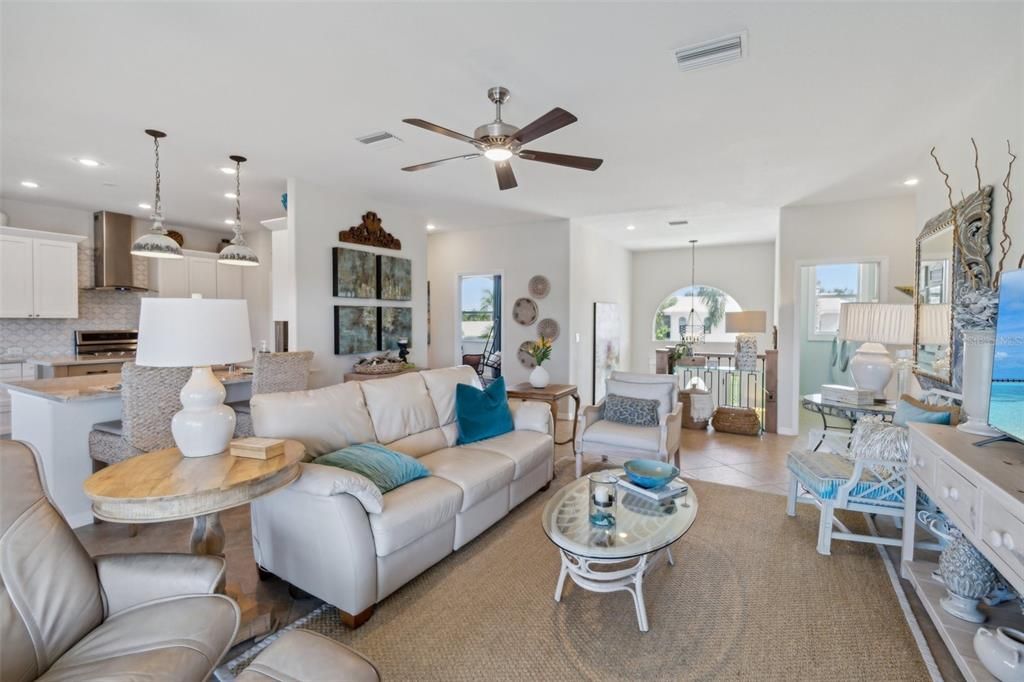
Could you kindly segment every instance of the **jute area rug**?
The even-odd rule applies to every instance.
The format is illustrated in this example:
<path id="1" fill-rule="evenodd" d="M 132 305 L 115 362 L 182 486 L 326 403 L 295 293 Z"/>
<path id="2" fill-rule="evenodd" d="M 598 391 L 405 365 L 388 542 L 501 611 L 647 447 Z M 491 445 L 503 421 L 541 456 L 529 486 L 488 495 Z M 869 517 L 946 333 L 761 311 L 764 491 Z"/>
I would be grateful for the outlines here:
<path id="1" fill-rule="evenodd" d="M 544 534 L 540 520 L 544 504 L 556 488 L 571 480 L 571 467 L 564 467 L 550 489 L 534 496 L 468 546 L 451 555 L 385 600 L 366 624 L 353 632 L 340 625 L 336 609 L 326 604 L 298 624 L 349 645 L 373 659 L 386 680 L 923 680 L 929 679 L 875 546 L 835 541 L 831 558 L 815 553 L 817 512 L 802 505 L 795 520 L 786 516 L 784 497 L 693 480 L 701 508 L 690 531 L 674 547 L 675 567 L 663 562 L 644 579 L 650 631 L 639 633 L 631 598 L 626 592 L 603 594 L 587 592 L 568 582 L 561 604 L 552 599 L 560 564 L 557 551 Z M 247 652 L 224 667 L 237 674 L 256 652 Z M 843 519 L 856 532 L 865 532 L 865 522 L 858 514 Z"/>

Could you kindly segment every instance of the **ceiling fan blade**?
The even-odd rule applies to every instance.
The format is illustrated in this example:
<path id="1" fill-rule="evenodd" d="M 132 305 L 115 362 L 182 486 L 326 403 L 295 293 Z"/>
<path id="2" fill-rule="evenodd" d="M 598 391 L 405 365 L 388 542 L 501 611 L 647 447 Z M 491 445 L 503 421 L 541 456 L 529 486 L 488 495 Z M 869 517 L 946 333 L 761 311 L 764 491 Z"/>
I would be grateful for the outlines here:
<path id="1" fill-rule="evenodd" d="M 478 153 L 471 154 L 466 154 L 419 164 L 402 168 L 403 171 L 417 171 L 429 168 L 454 160 L 465 160 L 479 157 L 482 155 Z"/>
<path id="2" fill-rule="evenodd" d="M 495 168 L 500 190 L 505 190 L 514 188 L 518 186 L 512 167 L 508 161 L 495 162 Z"/>
<path id="3" fill-rule="evenodd" d="M 557 107 L 520 129 L 510 138 L 524 144 L 578 121 L 576 117 L 567 111 Z"/>
<path id="4" fill-rule="evenodd" d="M 421 119 L 413 118 L 408 119 L 403 119 L 403 122 L 468 143 L 475 145 L 479 143 L 475 139 L 454 131 Z"/>
<path id="5" fill-rule="evenodd" d="M 535 161 L 557 165 L 578 169 L 592 171 L 596 170 L 603 164 L 603 159 L 528 150 L 522 150 L 519 154 L 520 159 Z"/>

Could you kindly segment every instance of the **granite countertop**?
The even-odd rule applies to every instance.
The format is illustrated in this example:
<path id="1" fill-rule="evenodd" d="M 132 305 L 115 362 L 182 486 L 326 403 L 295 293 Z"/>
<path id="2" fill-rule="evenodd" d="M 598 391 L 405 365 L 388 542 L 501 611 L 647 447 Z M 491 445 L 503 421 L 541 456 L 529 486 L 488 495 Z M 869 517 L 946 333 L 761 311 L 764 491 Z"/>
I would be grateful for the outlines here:
<path id="1" fill-rule="evenodd" d="M 9 355 L 7 356 L 0 356 L 0 364 L 21 364 L 27 361 L 27 358 L 23 356 Z"/>
<path id="2" fill-rule="evenodd" d="M 122 363 L 132 358 L 118 357 L 107 357 L 85 356 L 68 355 L 64 356 L 42 357 L 27 358 L 22 361 L 28 364 L 55 367 L 61 366 L 80 365 L 111 364 Z"/>
<path id="3" fill-rule="evenodd" d="M 14 393 L 20 393 L 58 402 L 65 402 L 83 400 L 120 399 L 120 373 L 85 376 L 15 381 L 0 384 L 0 387 Z M 215 375 L 225 384 L 247 383 L 253 380 L 250 372 L 237 372 L 230 373 L 225 370 L 216 370 Z"/>

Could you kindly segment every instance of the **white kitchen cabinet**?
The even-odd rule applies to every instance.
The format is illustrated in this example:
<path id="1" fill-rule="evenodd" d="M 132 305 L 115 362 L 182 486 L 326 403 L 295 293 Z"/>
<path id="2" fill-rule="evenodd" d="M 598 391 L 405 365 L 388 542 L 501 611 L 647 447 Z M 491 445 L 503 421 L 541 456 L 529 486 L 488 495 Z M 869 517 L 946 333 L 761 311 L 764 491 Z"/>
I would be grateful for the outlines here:
<path id="1" fill-rule="evenodd" d="M 11 400 L 8 391 L 4 389 L 0 389 L 0 437 L 9 436 L 11 429 Z M 32 378 L 30 374 L 26 375 L 23 365 L 19 362 L 6 362 L 0 361 L 0 383 L 20 380 L 24 378 Z"/>
<path id="2" fill-rule="evenodd" d="M 156 281 L 156 287 L 160 297 L 173 298 L 185 298 L 189 296 L 188 275 L 188 263 L 186 259 L 161 259 L 154 262 L 157 270 Z"/>
<path id="3" fill-rule="evenodd" d="M 85 237 L 17 228 L 0 227 L 0 318 L 78 318 L 78 243 Z"/>
<path id="4" fill-rule="evenodd" d="M 217 264 L 217 254 L 209 252 L 184 250 L 185 257 L 181 259 L 161 259 L 154 264 L 156 271 L 156 289 L 160 297 L 184 298 L 199 293 L 203 298 L 244 299 L 242 267 Z"/>
<path id="5" fill-rule="evenodd" d="M 199 294 L 204 298 L 218 298 L 217 279 L 217 264 L 215 259 L 203 257 L 187 256 L 189 279 L 189 294 Z"/>
<path id="6" fill-rule="evenodd" d="M 243 274 L 244 266 L 228 265 L 218 263 L 216 267 L 217 291 L 217 297 L 223 299 L 239 299 L 243 298 Z"/>

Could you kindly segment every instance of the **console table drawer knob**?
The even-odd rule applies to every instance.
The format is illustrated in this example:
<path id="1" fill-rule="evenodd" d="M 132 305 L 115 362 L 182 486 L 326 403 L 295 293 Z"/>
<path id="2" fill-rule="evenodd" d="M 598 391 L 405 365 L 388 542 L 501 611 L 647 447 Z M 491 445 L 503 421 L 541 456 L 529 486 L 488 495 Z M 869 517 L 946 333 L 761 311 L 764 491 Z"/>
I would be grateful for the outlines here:
<path id="1" fill-rule="evenodd" d="M 959 499 L 959 493 L 957 489 L 955 488 L 950 488 L 949 493 L 949 498 L 955 501 Z"/>
<path id="2" fill-rule="evenodd" d="M 942 486 L 940 491 L 943 498 L 949 498 L 950 496 L 950 488 L 946 486 Z"/>
<path id="3" fill-rule="evenodd" d="M 1012 536 L 1008 533 L 1002 533 L 1002 545 L 1008 550 L 1013 551 L 1015 548 L 1015 543 Z"/>
<path id="4" fill-rule="evenodd" d="M 1000 548 L 1002 545 L 1002 534 L 996 530 L 992 530 L 989 534 L 989 543 L 992 547 L 996 548 Z"/>
<path id="5" fill-rule="evenodd" d="M 917 458 L 914 463 L 917 468 L 922 469 L 925 467 L 925 463 L 923 458 Z"/>

